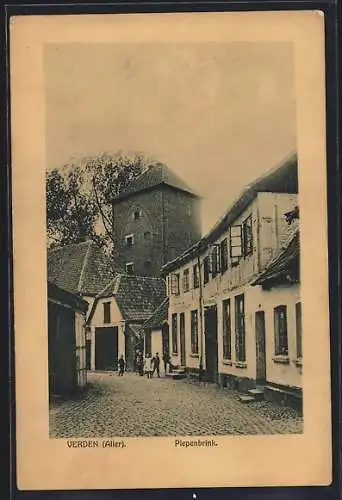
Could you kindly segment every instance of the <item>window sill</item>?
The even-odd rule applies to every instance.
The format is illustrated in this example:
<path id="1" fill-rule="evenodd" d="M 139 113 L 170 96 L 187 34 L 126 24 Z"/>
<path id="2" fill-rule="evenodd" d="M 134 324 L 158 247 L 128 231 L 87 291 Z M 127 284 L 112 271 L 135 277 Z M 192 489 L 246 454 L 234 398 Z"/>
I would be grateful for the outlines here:
<path id="1" fill-rule="evenodd" d="M 290 360 L 289 361 L 289 356 L 283 355 L 278 355 L 273 357 L 273 361 L 276 363 L 283 364 L 289 364 Z"/>
<path id="2" fill-rule="evenodd" d="M 238 368 L 244 369 L 247 368 L 247 363 L 242 361 L 239 361 L 235 362 L 235 367 Z"/>
<path id="3" fill-rule="evenodd" d="M 295 363 L 297 367 L 302 367 L 303 364 L 302 359 L 303 358 L 299 358 L 295 360 Z"/>
<path id="4" fill-rule="evenodd" d="M 225 359 L 221 362 L 225 365 L 233 366 L 231 365 L 233 364 L 231 360 Z"/>
<path id="5" fill-rule="evenodd" d="M 190 358 L 197 358 L 198 359 L 199 358 L 199 354 L 197 353 L 191 353 L 190 356 Z"/>

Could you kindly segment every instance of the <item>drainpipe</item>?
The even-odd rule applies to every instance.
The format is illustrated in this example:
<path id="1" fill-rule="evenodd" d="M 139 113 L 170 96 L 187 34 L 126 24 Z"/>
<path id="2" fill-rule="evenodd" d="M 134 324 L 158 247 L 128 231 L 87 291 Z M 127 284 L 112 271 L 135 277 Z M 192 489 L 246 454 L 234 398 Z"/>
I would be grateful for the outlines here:
<path id="1" fill-rule="evenodd" d="M 200 259 L 199 255 L 197 255 L 197 259 L 199 278 L 199 290 L 200 298 L 199 296 L 200 318 L 199 324 L 200 328 L 200 349 L 199 370 L 200 370 L 199 377 L 201 381 L 203 377 L 203 349 L 204 341 L 203 343 L 204 329 L 204 320 L 203 309 L 204 311 L 203 302 L 203 296 L 202 277 Z"/>

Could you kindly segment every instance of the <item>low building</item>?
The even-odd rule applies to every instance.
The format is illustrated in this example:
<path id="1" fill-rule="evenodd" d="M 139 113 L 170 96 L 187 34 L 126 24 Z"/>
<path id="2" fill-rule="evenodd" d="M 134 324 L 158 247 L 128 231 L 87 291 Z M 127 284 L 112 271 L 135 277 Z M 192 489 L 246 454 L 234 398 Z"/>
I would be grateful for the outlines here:
<path id="1" fill-rule="evenodd" d="M 143 325 L 165 298 L 166 292 L 165 282 L 160 278 L 136 276 L 123 274 L 119 274 L 96 296 L 87 321 L 91 336 L 91 370 L 116 370 L 118 357 L 124 355 L 128 370 L 134 370 L 137 351 L 142 352 L 144 347 Z"/>
<path id="2" fill-rule="evenodd" d="M 161 358 L 165 354 L 170 355 L 169 336 L 168 311 L 169 305 L 169 299 L 167 296 L 143 325 L 144 335 L 144 355 L 149 354 L 153 355 L 158 352 Z"/>
<path id="3" fill-rule="evenodd" d="M 48 249 L 47 254 L 47 266 L 48 280 L 52 283 L 65 290 L 81 297 L 89 304 L 88 313 L 89 314 L 97 294 L 106 287 L 121 270 L 112 259 L 107 256 L 101 248 L 92 241 L 89 240 L 84 242 L 66 245 Z M 87 368 L 90 369 L 91 345 L 91 341 L 90 330 L 88 330 L 86 341 L 87 363 Z"/>
<path id="4" fill-rule="evenodd" d="M 255 281 L 286 246 L 291 232 L 288 222 L 288 214 L 298 206 L 298 188 L 297 155 L 292 155 L 278 166 L 248 186 L 208 234 L 180 256 L 163 266 L 162 273 L 168 282 L 170 338 L 172 363 L 185 368 L 187 372 L 199 374 L 208 380 L 244 390 L 254 387 L 258 384 L 265 385 L 270 373 L 279 373 L 278 366 L 284 367 L 282 354 L 272 355 L 272 360 L 265 366 L 267 354 L 258 347 L 260 326 L 266 303 L 266 293 L 261 284 L 257 285 Z M 296 365 L 295 370 L 300 374 L 301 367 Z M 290 293 L 296 295 L 293 287 Z"/>
<path id="5" fill-rule="evenodd" d="M 48 358 L 49 380 L 49 392 L 50 396 L 55 395 L 65 396 L 73 393 L 85 387 L 87 379 L 86 376 L 86 353 L 85 324 L 88 305 L 86 301 L 76 295 L 64 290 L 52 283 L 48 282 Z"/>
<path id="6" fill-rule="evenodd" d="M 300 246 L 298 225 L 292 223 L 293 232 L 283 249 L 252 284 L 252 286 L 262 286 L 262 310 L 257 312 L 256 344 L 257 348 L 257 355 L 263 359 L 263 363 L 258 364 L 260 372 L 256 374 L 258 379 L 266 379 L 265 397 L 269 399 L 287 400 L 294 406 L 301 409 L 302 397 L 302 311 L 300 289 Z"/>

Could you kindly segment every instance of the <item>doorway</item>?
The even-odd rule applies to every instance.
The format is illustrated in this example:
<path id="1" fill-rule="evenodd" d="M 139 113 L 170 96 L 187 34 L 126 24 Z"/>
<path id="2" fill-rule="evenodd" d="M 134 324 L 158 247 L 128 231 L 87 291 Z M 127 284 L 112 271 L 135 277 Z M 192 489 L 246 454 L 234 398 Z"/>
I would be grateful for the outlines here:
<path id="1" fill-rule="evenodd" d="M 167 322 L 164 322 L 162 326 L 162 338 L 163 354 L 165 354 L 170 355 L 169 348 L 169 326 Z"/>
<path id="2" fill-rule="evenodd" d="M 186 356 L 185 337 L 185 315 L 184 313 L 180 313 L 180 362 L 181 366 L 185 366 L 186 364 Z"/>
<path id="3" fill-rule="evenodd" d="M 205 354 L 206 376 L 207 381 L 213 382 L 217 382 L 218 374 L 218 355 L 217 332 L 217 309 L 216 304 L 215 306 L 207 307 L 205 309 L 204 321 L 205 339 Z"/>
<path id="4" fill-rule="evenodd" d="M 118 350 L 118 327 L 100 327 L 95 329 L 95 362 L 96 370 L 117 370 Z"/>
<path id="5" fill-rule="evenodd" d="M 255 314 L 255 322 L 256 344 L 256 381 L 258 385 L 265 385 L 266 381 L 266 357 L 265 334 L 265 315 L 264 311 L 257 311 Z"/>

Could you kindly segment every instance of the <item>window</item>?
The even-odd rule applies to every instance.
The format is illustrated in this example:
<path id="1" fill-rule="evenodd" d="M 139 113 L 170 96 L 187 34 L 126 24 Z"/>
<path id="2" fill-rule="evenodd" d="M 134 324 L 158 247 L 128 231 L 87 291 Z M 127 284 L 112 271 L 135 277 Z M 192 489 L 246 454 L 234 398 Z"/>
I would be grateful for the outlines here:
<path id="1" fill-rule="evenodd" d="M 107 324 L 111 322 L 111 319 L 110 302 L 107 302 L 103 303 L 103 310 L 104 324 Z"/>
<path id="2" fill-rule="evenodd" d="M 235 297 L 235 323 L 236 345 L 236 360 L 241 362 L 245 362 L 246 358 L 245 345 L 245 329 L 244 306 L 244 294 Z"/>
<path id="3" fill-rule="evenodd" d="M 197 310 L 193 310 L 192 312 L 191 310 L 191 350 L 193 354 L 198 354 L 198 312 Z"/>
<path id="4" fill-rule="evenodd" d="M 220 260 L 219 245 L 213 245 L 213 248 L 210 255 L 211 255 L 211 269 L 212 277 L 215 278 L 219 271 L 220 267 Z"/>
<path id="5" fill-rule="evenodd" d="M 302 357 L 302 319 L 301 308 L 301 304 L 300 302 L 295 305 L 296 325 L 296 337 L 297 355 L 297 359 L 303 358 Z"/>
<path id="6" fill-rule="evenodd" d="M 253 251 L 253 242 L 252 221 L 252 217 L 251 215 L 243 222 L 242 229 L 242 234 L 243 252 L 242 252 L 244 256 L 250 255 Z"/>
<path id="7" fill-rule="evenodd" d="M 223 274 L 227 271 L 228 267 L 228 253 L 227 238 L 226 238 L 221 242 L 220 246 L 221 264 L 221 274 Z"/>
<path id="8" fill-rule="evenodd" d="M 230 253 L 231 261 L 232 265 L 237 264 L 239 260 L 242 255 L 242 229 L 241 225 L 236 225 L 238 226 L 232 226 L 230 229 Z"/>
<path id="9" fill-rule="evenodd" d="M 127 274 L 133 274 L 134 270 L 134 263 L 132 262 L 127 262 L 129 263 L 125 263 L 125 269 Z"/>
<path id="10" fill-rule="evenodd" d="M 281 305 L 274 308 L 274 320 L 275 342 L 275 355 L 283 355 L 288 356 L 288 346 L 287 323 L 287 315 L 286 306 Z"/>
<path id="11" fill-rule="evenodd" d="M 228 299 L 223 301 L 222 305 L 223 307 L 222 315 L 223 327 L 223 355 L 224 359 L 231 359 L 231 318 L 230 303 L 230 299 Z"/>
<path id="12" fill-rule="evenodd" d="M 152 331 L 148 330 L 145 335 L 145 356 L 152 353 L 152 347 L 151 336 L 151 332 Z"/>
<path id="13" fill-rule="evenodd" d="M 191 204 L 187 205 L 187 210 L 186 208 L 187 214 L 190 218 L 191 214 L 191 205 L 189 205 Z"/>
<path id="14" fill-rule="evenodd" d="M 199 268 L 198 264 L 195 264 L 193 267 L 193 288 L 195 289 L 199 287 Z"/>
<path id="15" fill-rule="evenodd" d="M 178 340 L 177 335 L 178 337 L 177 326 L 177 314 L 175 313 L 173 314 L 172 315 L 172 350 L 174 354 L 177 354 L 178 352 Z"/>
<path id="16" fill-rule="evenodd" d="M 145 232 L 144 233 L 144 239 L 148 241 L 151 240 L 151 232 L 147 231 Z"/>
<path id="17" fill-rule="evenodd" d="M 176 274 L 171 274 L 171 294 L 175 295 L 179 295 L 180 293 L 180 277 L 179 273 L 174 273 Z"/>
<path id="18" fill-rule="evenodd" d="M 190 289 L 189 270 L 189 269 L 185 269 L 183 273 L 183 292 L 188 292 Z"/>
<path id="19" fill-rule="evenodd" d="M 203 265 L 203 278 L 204 284 L 208 283 L 209 279 L 209 258 L 208 256 L 204 258 Z"/>
<path id="20" fill-rule="evenodd" d="M 131 248 L 133 246 L 134 242 L 134 235 L 132 234 L 130 234 L 125 236 L 125 243 L 126 247 Z"/>
<path id="21" fill-rule="evenodd" d="M 134 220 L 138 220 L 140 219 L 142 215 L 142 211 L 139 209 L 135 209 L 137 210 L 134 210 L 133 214 L 133 218 Z"/>

